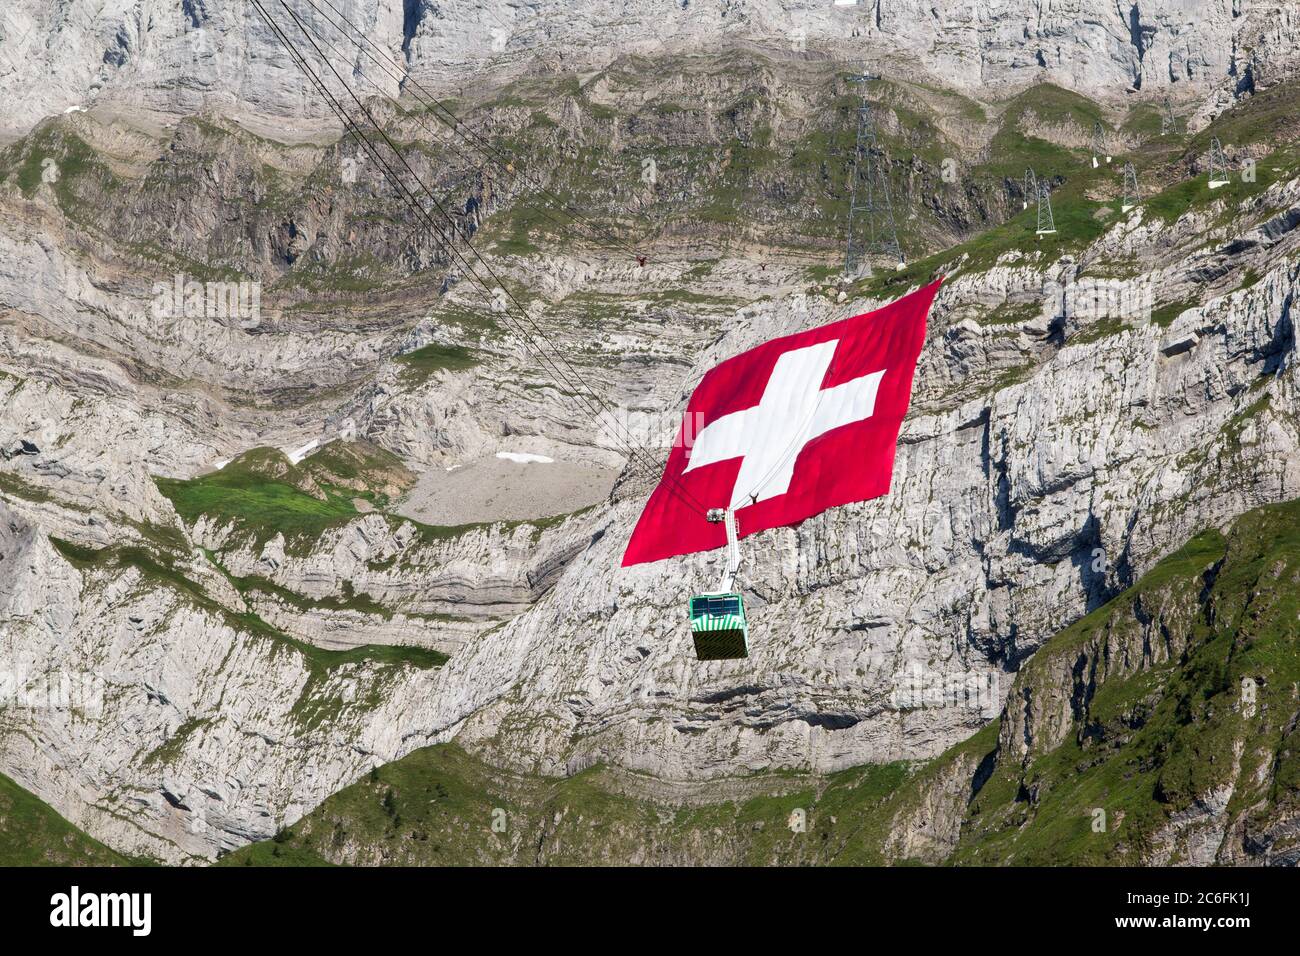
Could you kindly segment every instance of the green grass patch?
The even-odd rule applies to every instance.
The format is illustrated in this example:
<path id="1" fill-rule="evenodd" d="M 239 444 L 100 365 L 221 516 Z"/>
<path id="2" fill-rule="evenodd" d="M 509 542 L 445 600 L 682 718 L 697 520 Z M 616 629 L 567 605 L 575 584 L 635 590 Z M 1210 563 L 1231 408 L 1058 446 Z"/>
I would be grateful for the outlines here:
<path id="1" fill-rule="evenodd" d="M 64 213 L 80 221 L 93 219 L 94 201 L 88 194 L 95 193 L 95 199 L 102 198 L 102 194 L 116 191 L 120 184 L 107 165 L 100 160 L 93 148 L 59 120 L 45 121 L 26 136 L 0 151 L 0 177 L 13 182 L 24 197 L 31 200 L 43 184 L 48 185 Z"/>
<path id="2" fill-rule="evenodd" d="M 0 867 L 89 866 L 124 866 L 138 862 L 117 853 L 74 826 L 49 805 L 21 787 L 8 777 L 0 773 Z"/>
<path id="3" fill-rule="evenodd" d="M 606 770 L 598 766 L 566 779 L 503 774 L 451 744 L 425 748 L 378 769 L 326 800 L 324 804 L 275 839 L 241 849 L 220 860 L 221 865 L 292 865 L 299 859 L 343 864 L 385 862 L 406 865 L 474 865 L 541 862 L 548 865 L 623 864 L 635 859 L 653 863 L 730 862 L 747 864 L 828 862 L 842 853 L 857 854 L 881 834 L 863 829 L 863 818 L 879 812 L 910 774 L 906 763 L 858 768 L 820 778 L 794 773 L 767 774 L 770 792 L 699 806 L 672 806 L 627 796 L 611 786 Z M 790 827 L 791 814 L 802 810 L 808 832 L 797 833 Z"/>
<path id="4" fill-rule="evenodd" d="M 475 353 L 464 347 L 455 345 L 431 344 L 411 352 L 398 355 L 395 360 L 403 367 L 402 376 L 405 383 L 412 384 L 423 383 L 436 373 L 447 371 L 461 371 L 475 367 L 479 363 Z"/>
<path id="5" fill-rule="evenodd" d="M 278 472 L 267 470 L 266 459 L 270 450 L 256 449 L 231 462 L 219 471 L 192 479 L 155 478 L 155 482 L 185 522 L 191 526 L 204 516 L 221 524 L 233 523 L 239 531 L 250 535 L 258 547 L 279 533 L 285 536 L 286 546 L 309 547 L 327 529 L 339 526 L 356 517 L 358 512 L 347 496 L 342 494 L 327 495 L 323 500 L 305 492 L 295 482 L 295 472 L 291 466 Z"/>
<path id="6" fill-rule="evenodd" d="M 259 593 L 269 595 L 302 612 L 315 610 L 328 611 L 352 611 L 379 616 L 386 620 L 391 619 L 394 612 L 364 593 L 355 593 L 350 581 L 343 582 L 344 593 L 342 597 L 329 596 L 321 598 L 310 598 L 288 589 L 258 575 L 249 575 L 229 578 L 243 596 Z"/>
<path id="7" fill-rule="evenodd" d="M 1234 785 L 1233 805 L 1255 813 L 1286 812 L 1292 798 L 1274 783 L 1284 764 L 1296 707 L 1282 701 L 1300 675 L 1300 653 L 1293 639 L 1299 601 L 1292 583 L 1300 572 L 1300 503 L 1293 502 L 1247 512 L 1226 535 L 1210 529 L 1164 560 L 1133 587 L 1051 640 L 1021 671 L 1011 697 L 1017 700 L 1025 687 L 1035 702 L 1064 674 L 1089 681 L 1089 662 L 1102 667 L 1128 659 L 1149 645 L 1148 630 L 1186 649 L 1122 675 L 1100 675 L 1087 696 L 1075 684 L 1073 724 L 1061 745 L 1035 748 L 1026 760 L 1007 758 L 971 802 L 955 863 L 1059 865 L 1142 863 L 1157 851 L 1156 839 L 1177 813 L 1192 807 L 1218 788 Z M 1248 683 L 1260 696 L 1253 709 L 1243 707 L 1242 688 Z"/>
<path id="8" fill-rule="evenodd" d="M 1163 328 L 1167 328 L 1185 311 L 1195 306 L 1196 302 L 1189 299 L 1166 304 L 1153 310 L 1151 317 L 1152 323 Z"/>

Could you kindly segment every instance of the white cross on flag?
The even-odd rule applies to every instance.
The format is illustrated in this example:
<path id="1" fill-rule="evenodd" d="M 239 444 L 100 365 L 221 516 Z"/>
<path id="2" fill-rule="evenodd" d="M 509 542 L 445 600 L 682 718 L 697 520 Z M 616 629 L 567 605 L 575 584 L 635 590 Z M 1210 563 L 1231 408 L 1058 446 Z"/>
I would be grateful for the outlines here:
<path id="1" fill-rule="evenodd" d="M 622 562 L 624 566 L 725 546 L 725 527 L 705 520 L 706 509 L 734 508 L 741 536 L 777 526 L 795 524 L 828 508 L 881 496 L 889 492 L 897 435 L 909 403 L 914 369 L 924 340 L 926 317 L 940 283 L 936 281 L 878 310 L 768 342 L 719 364 L 705 375 L 690 398 L 678 438 L 668 458 L 663 477 L 652 494 L 631 537 Z"/>

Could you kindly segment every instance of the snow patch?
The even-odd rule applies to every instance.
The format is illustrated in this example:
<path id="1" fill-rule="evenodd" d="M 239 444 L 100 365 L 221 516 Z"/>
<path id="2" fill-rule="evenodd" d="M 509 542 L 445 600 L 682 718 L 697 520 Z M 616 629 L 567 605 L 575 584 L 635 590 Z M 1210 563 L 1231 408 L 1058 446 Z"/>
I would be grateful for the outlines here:
<path id="1" fill-rule="evenodd" d="M 286 453 L 292 464 L 296 465 L 312 451 L 316 449 L 320 444 L 319 438 L 310 441 L 294 451 L 286 452 Z"/>
<path id="2" fill-rule="evenodd" d="M 541 455 L 528 453 L 508 452 L 497 452 L 495 458 L 507 460 L 519 463 L 554 463 L 554 459 Z"/>

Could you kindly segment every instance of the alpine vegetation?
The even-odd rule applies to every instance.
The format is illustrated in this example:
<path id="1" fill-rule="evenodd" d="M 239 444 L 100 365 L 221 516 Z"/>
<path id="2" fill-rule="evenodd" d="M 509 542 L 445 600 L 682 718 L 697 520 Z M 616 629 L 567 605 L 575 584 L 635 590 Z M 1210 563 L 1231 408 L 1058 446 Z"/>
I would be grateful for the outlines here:
<path id="1" fill-rule="evenodd" d="M 1300 400 L 1295 323 L 1300 264 L 1300 23 L 1283 4 L 1044 4 L 692 3 L 316 0 L 109 4 L 10 0 L 0 22 L 0 863 L 18 865 L 811 865 L 1254 866 L 1300 862 L 1299 668 Z M 151 930 L 151 898 L 58 875 L 50 925 Z"/>

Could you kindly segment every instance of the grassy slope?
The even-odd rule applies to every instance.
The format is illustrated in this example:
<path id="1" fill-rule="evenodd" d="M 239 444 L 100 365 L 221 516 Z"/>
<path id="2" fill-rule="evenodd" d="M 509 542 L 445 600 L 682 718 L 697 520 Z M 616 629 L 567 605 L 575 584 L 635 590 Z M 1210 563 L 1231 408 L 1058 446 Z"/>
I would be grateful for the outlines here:
<path id="1" fill-rule="evenodd" d="M 824 858 L 824 847 L 853 841 L 873 811 L 910 772 L 903 764 L 859 768 L 818 781 L 796 775 L 773 778 L 782 795 L 753 797 L 694 808 L 666 808 L 618 793 L 603 769 L 595 768 L 563 780 L 505 775 L 486 766 L 452 744 L 425 748 L 382 768 L 330 798 L 325 804 L 273 840 L 246 847 L 223 859 L 223 865 L 295 865 L 305 861 L 340 863 L 430 865 L 507 864 L 658 863 L 724 862 L 741 864 L 810 863 Z M 796 834 L 789 826 L 791 812 L 801 808 L 807 812 L 808 832 Z M 504 820 L 504 832 L 493 831 L 493 819 Z"/>
<path id="2" fill-rule="evenodd" d="M 305 862 L 422 864 L 529 863 L 898 863 L 911 854 L 898 839 L 928 828 L 941 795 L 954 792 L 960 842 L 941 851 L 952 863 L 1095 864 L 1147 861 L 1162 827 L 1214 789 L 1235 784 L 1228 813 L 1250 819 L 1255 831 L 1300 807 L 1300 753 L 1294 728 L 1300 655 L 1296 623 L 1300 602 L 1300 501 L 1249 512 L 1226 535 L 1209 530 L 1160 563 L 1130 589 L 1053 638 L 1019 673 L 1010 700 L 1030 700 L 1046 714 L 1057 704 L 1074 702 L 1059 745 L 1036 742 L 1025 760 L 999 749 L 999 721 L 924 766 L 863 767 L 820 778 L 793 774 L 768 781 L 774 795 L 689 808 L 661 806 L 620 794 L 621 787 L 599 767 L 564 780 L 512 777 L 490 769 L 451 744 L 418 751 L 336 794 L 275 841 L 246 847 L 222 861 L 229 865 L 273 865 Z M 1142 627 L 1150 619 L 1173 650 L 1168 660 L 1141 660 L 1154 639 Z M 1248 717 L 1239 705 L 1243 677 L 1257 682 L 1256 712 Z M 796 835 L 787 824 L 795 808 L 807 811 L 808 832 Z M 493 808 L 505 810 L 506 833 L 492 832 Z M 1099 834 L 1092 826 L 1095 808 L 1105 809 L 1109 826 Z M 1078 687 L 1066 679 L 1081 666 L 1091 678 Z"/>
<path id="3" fill-rule="evenodd" d="M 1055 180 L 1051 200 L 1057 233 L 1036 237 L 1037 211 L 1032 201 L 1026 211 L 1015 201 L 1010 218 L 956 245 L 912 261 L 900 272 L 884 270 L 858 284 L 863 292 L 899 294 L 931 277 L 936 271 L 965 257 L 964 271 L 986 271 L 1004 252 L 1042 252 L 1045 262 L 1081 252 L 1117 221 L 1124 162 L 1134 162 L 1146 219 L 1172 223 L 1185 213 L 1219 203 L 1227 207 L 1214 224 L 1223 225 L 1241 201 L 1263 194 L 1273 183 L 1296 175 L 1300 169 L 1299 124 L 1292 104 L 1297 84 L 1286 84 L 1243 101 L 1194 136 L 1159 134 L 1158 117 L 1148 139 L 1131 153 L 1116 153 L 1113 163 L 1093 170 L 1089 149 L 1068 149 L 1026 133 L 1020 125 L 1028 115 L 1048 123 L 1069 123 L 1088 130 L 1099 117 L 1094 107 L 1077 95 L 1046 84 L 1030 89 L 1013 99 L 1003 112 L 986 161 L 971 166 L 964 173 L 983 194 L 992 197 L 1008 182 L 1020 190 L 1026 167 L 1033 167 L 1040 179 Z M 1210 191 L 1206 173 L 1194 169 L 1217 135 L 1230 155 L 1245 147 L 1266 154 L 1258 161 L 1254 181 L 1245 181 L 1239 166 L 1229 159 L 1230 185 Z"/>
<path id="4" fill-rule="evenodd" d="M 126 865 L 133 862 L 116 853 L 78 829 L 61 816 L 51 807 L 4 775 L 0 773 L 0 867 L 31 866 L 109 866 Z"/>
<path id="5" fill-rule="evenodd" d="M 572 77 L 522 83 L 473 108 L 475 115 L 494 118 L 496 148 L 528 170 L 550 169 L 549 192 L 596 222 L 579 225 L 562 212 L 541 208 L 528 189 L 493 209 L 478 235 L 483 246 L 505 256 L 526 255 L 612 237 L 642 245 L 661 232 L 709 230 L 722 245 L 757 228 L 764 242 L 812 254 L 834 271 L 843 243 L 858 97 L 842 80 L 827 82 L 815 109 L 806 117 L 784 117 L 778 138 L 774 118 L 789 106 L 751 73 L 772 65 L 736 54 L 709 65 L 678 64 L 689 73 L 702 72 L 730 85 L 734 95 L 705 107 L 695 99 L 664 93 L 622 114 L 601 105 Z M 1244 100 L 1197 135 L 1159 135 L 1158 110 L 1140 104 L 1120 126 L 1127 134 L 1145 137 L 1140 146 L 1093 171 L 1088 147 L 1065 147 L 1044 137 L 1079 141 L 1099 121 L 1109 132 L 1115 125 L 1088 99 L 1047 83 L 1037 86 L 986 112 L 970 99 L 914 85 L 875 82 L 867 92 L 882 118 L 880 140 L 889 162 L 898 226 L 911 268 L 878 284 L 901 290 L 965 251 L 973 257 L 967 268 L 986 268 L 1001 251 L 1041 249 L 1050 258 L 1078 251 L 1114 219 L 1097 195 L 1118 197 L 1124 161 L 1134 161 L 1151 215 L 1168 221 L 1197 204 L 1258 194 L 1277 176 L 1269 163 L 1261 160 L 1258 180 L 1209 193 L 1201 169 L 1211 136 L 1220 136 L 1231 158 L 1247 144 L 1275 149 L 1295 139 L 1294 84 L 1283 84 Z M 51 122 L 0 152 L 0 179 L 21 195 L 34 195 L 43 160 L 55 155 L 65 164 L 56 188 L 71 201 L 117 182 L 65 123 Z M 431 346 L 399 359 L 408 385 L 439 371 L 471 368 L 480 360 L 467 346 L 493 327 L 491 316 L 452 309 L 453 319 L 469 319 L 465 344 Z M 307 255 L 284 278 L 287 283 L 304 269 L 316 269 L 336 293 L 366 301 L 381 276 L 392 280 L 392 261 L 322 263 Z M 1033 209 L 1021 213 L 1019 192 L 1026 166 L 1053 183 L 1058 234 L 1035 238 Z M 985 125 L 992 138 L 986 151 L 972 152 L 942 132 L 955 117 L 970 130 Z M 644 88 L 644 78 L 624 65 L 611 67 L 601 78 L 622 95 Z M 320 171 L 286 186 L 288 209 L 303 205 L 319 186 Z M 561 133 L 554 118 L 576 107 L 583 117 L 588 137 L 580 141 Z M 641 182 L 641 163 L 656 160 L 659 181 L 652 189 Z M 203 149 L 246 134 L 211 128 Z M 625 147 L 615 154 L 602 144 L 615 123 Z M 959 161 L 956 181 L 945 181 L 940 168 L 949 157 Z M 185 271 L 200 276 L 213 269 L 190 262 Z M 391 221 L 391 229 L 404 233 L 410 227 Z M 367 206 L 357 216 L 379 215 Z"/>
<path id="6" fill-rule="evenodd" d="M 156 478 L 159 489 L 169 498 L 184 521 L 191 525 L 203 516 L 219 522 L 234 522 L 240 530 L 252 533 L 259 545 L 278 532 L 284 534 L 287 543 L 303 539 L 314 541 L 328 528 L 344 524 L 359 514 L 347 495 L 329 492 L 321 499 L 303 490 L 302 477 L 283 455 L 271 449 L 254 449 L 231 462 L 219 471 L 188 480 Z"/>
<path id="7" fill-rule="evenodd" d="M 1043 693 L 1060 675 L 1082 667 L 1095 686 L 1066 688 L 1074 702 L 1074 719 L 1060 745 L 1031 751 L 1024 760 L 1000 752 L 998 767 L 971 804 L 957 862 L 1042 864 L 1143 862 L 1155 848 L 1157 835 L 1176 815 L 1194 811 L 1210 792 L 1232 788 L 1228 816 L 1263 821 L 1294 813 L 1300 801 L 1300 755 L 1293 731 L 1298 712 L 1294 689 L 1300 681 L 1300 590 L 1300 501 L 1255 510 L 1240 518 L 1226 537 L 1209 530 L 1156 567 L 1132 589 L 1054 638 L 1022 671 L 1012 692 Z M 1124 674 L 1123 664 L 1164 639 L 1176 649 L 1172 657 Z M 1094 810 L 1101 808 L 1108 815 L 1105 832 L 1093 832 Z M 1253 712 L 1244 704 L 1247 685 L 1258 698 Z M 1152 630 L 1143 629 L 1142 620 L 1155 621 Z M 1122 671 L 1107 679 L 1107 669 Z"/>
<path id="8" fill-rule="evenodd" d="M 474 368 L 478 361 L 471 350 L 460 346 L 449 346 L 437 344 L 431 344 L 414 351 L 397 356 L 397 362 L 403 366 L 402 376 L 404 384 L 411 385 L 421 384 L 434 374 L 441 371 L 459 371 Z"/>
<path id="9" fill-rule="evenodd" d="M 188 526 L 204 517 L 222 524 L 233 523 L 241 545 L 249 541 L 257 548 L 280 532 L 289 554 L 308 554 L 325 531 L 340 527 L 361 516 L 352 499 L 367 498 L 387 521 L 407 524 L 414 529 L 419 540 L 432 544 L 478 530 L 498 527 L 507 533 L 522 526 L 532 529 L 534 537 L 570 518 L 570 514 L 531 519 L 490 521 L 451 526 L 430 525 L 383 511 L 391 496 L 387 493 L 405 487 L 414 479 L 395 456 L 378 449 L 359 458 L 357 452 L 339 452 L 330 443 L 295 467 L 276 449 L 257 448 L 243 454 L 220 470 L 192 479 L 155 478 L 156 483 Z M 338 606 L 383 613 L 382 609 L 360 596 Z M 259 587 L 259 579 L 250 578 L 233 581 L 241 590 Z M 325 608 L 329 601 L 306 602 Z M 295 603 L 306 608 L 301 598 Z"/>

